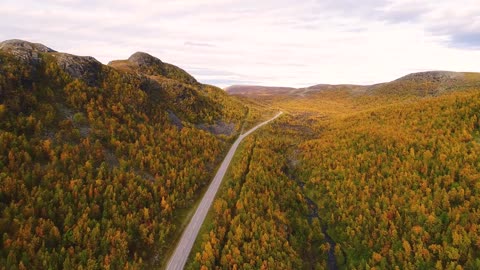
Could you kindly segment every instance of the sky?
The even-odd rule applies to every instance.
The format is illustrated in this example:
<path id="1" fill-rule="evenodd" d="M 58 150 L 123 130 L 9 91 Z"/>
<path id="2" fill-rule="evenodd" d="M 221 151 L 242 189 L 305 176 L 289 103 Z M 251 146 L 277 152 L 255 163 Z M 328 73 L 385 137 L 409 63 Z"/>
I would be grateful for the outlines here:
<path id="1" fill-rule="evenodd" d="M 137 51 L 143 51 L 186 70 L 202 82 L 222 87 L 233 85 L 260 85 L 302 87 L 323 83 L 334 84 L 369 84 L 390 81 L 409 73 L 430 70 L 473 71 L 480 72 L 480 0 L 262 0 L 137 0 L 133 1 L 119 0 L 2 0 L 0 7 L 0 40 L 21 39 L 41 43 L 53 49 L 78 55 L 90 55 L 105 64 L 112 60 L 125 59 Z"/>

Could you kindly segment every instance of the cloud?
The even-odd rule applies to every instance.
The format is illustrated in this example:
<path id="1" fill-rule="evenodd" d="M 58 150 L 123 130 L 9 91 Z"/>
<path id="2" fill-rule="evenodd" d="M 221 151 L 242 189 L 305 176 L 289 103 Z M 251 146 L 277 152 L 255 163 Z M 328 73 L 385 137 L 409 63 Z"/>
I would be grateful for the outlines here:
<path id="1" fill-rule="evenodd" d="M 478 49 L 480 45 L 480 6 L 477 0 L 448 1 L 444 0 L 436 1 L 424 1 L 404 0 L 400 1 L 396 0 L 389 3 L 381 8 L 383 14 L 379 17 L 391 23 L 412 23 L 423 29 L 430 35 L 443 38 L 446 45 L 454 48 L 467 49 Z"/>
<path id="2" fill-rule="evenodd" d="M 301 87 L 319 83 L 367 83 L 391 80 L 413 70 L 437 69 L 478 71 L 479 53 L 480 6 L 477 0 L 460 0 L 456 1 L 438 0 L 321 0 L 164 0 L 160 1 L 146 0 L 129 1 L 125 0 L 47 0 L 43 1 L 25 0 L 3 0 L 0 6 L 0 39 L 20 38 L 42 43 L 57 50 L 82 55 L 91 55 L 105 63 L 115 59 L 124 59 L 136 51 L 146 51 L 165 61 L 181 67 L 192 73 L 198 80 L 223 86 L 227 83 L 252 83 Z"/>
<path id="3" fill-rule="evenodd" d="M 203 47 L 215 47 L 215 45 L 207 43 L 193 42 L 187 41 L 183 44 L 186 46 Z"/>
<path id="4" fill-rule="evenodd" d="M 327 1 L 318 1 L 318 5 L 312 9 L 315 13 L 321 10 L 324 12 L 331 12 L 334 14 L 357 18 L 363 21 L 384 21 L 390 24 L 415 24 L 417 28 L 433 36 L 444 37 L 447 45 L 451 47 L 471 49 L 477 49 L 480 45 L 478 36 L 480 36 L 480 6 L 477 0 L 461 0 L 457 1 L 439 0 L 392 0 L 388 1 L 384 0 L 371 0 L 359 2 L 352 0 L 329 0 Z"/>
<path id="5" fill-rule="evenodd" d="M 450 3 L 444 2 L 436 8 L 426 14 L 424 19 L 427 31 L 428 31 L 434 35 L 444 37 L 444 40 L 447 45 L 454 48 L 467 49 L 476 49 L 480 48 L 480 6 L 477 1 L 463 1 L 463 3 L 459 2 L 452 2 Z"/>
<path id="6" fill-rule="evenodd" d="M 473 49 L 475 50 L 480 49 L 480 31 L 476 31 L 478 32 L 465 32 L 455 33 L 451 35 L 451 41 L 450 39 L 451 44 L 455 47 L 461 47 L 469 49 Z"/>
<path id="7" fill-rule="evenodd" d="M 188 71 L 196 74 L 200 76 L 233 76 L 240 77 L 244 75 L 241 75 L 236 73 L 230 72 L 223 70 L 216 70 L 207 68 L 199 67 L 191 67 L 193 68 L 189 68 Z"/>
<path id="8" fill-rule="evenodd" d="M 408 0 L 406 1 L 398 1 L 392 2 L 380 8 L 381 12 L 379 18 L 387 21 L 391 23 L 406 23 L 419 22 L 422 18 L 423 15 L 427 13 L 432 8 L 429 2 L 425 2 Z"/>

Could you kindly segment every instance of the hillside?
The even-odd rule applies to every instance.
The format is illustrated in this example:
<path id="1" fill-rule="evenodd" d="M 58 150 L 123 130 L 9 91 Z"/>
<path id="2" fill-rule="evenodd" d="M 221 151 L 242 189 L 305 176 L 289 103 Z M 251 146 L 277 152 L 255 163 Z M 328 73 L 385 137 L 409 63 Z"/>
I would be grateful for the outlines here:
<path id="1" fill-rule="evenodd" d="M 111 61 L 108 65 L 120 70 L 127 72 L 135 72 L 149 76 L 155 77 L 156 76 L 160 76 L 182 82 L 188 84 L 198 84 L 198 82 L 189 74 L 180 68 L 170 64 L 162 62 L 161 60 L 146 53 L 142 52 L 136 52 L 130 56 L 127 60 L 119 60 Z"/>
<path id="2" fill-rule="evenodd" d="M 480 241 L 478 208 L 480 201 L 480 155 L 480 88 L 447 93 L 437 97 L 417 98 L 374 107 L 370 104 L 341 115 L 330 114 L 325 109 L 319 97 L 310 98 L 309 111 L 281 102 L 277 105 L 290 109 L 291 113 L 250 139 L 226 180 L 224 191 L 214 204 L 211 221 L 205 225 L 206 231 L 199 241 L 196 254 L 192 254 L 189 270 L 216 265 L 221 268 L 328 269 L 356 269 L 479 269 Z M 328 113 L 330 118 L 318 117 Z"/>
<path id="3" fill-rule="evenodd" d="M 170 247 L 172 238 L 177 234 L 186 209 L 192 206 L 210 180 L 223 154 L 239 132 L 248 110 L 240 101 L 225 94 L 223 90 L 199 83 L 183 70 L 144 53 L 136 53 L 126 61 L 114 61 L 107 67 L 93 58 L 58 52 L 43 45 L 19 40 L 0 42 L 0 229 L 3 238 L 0 253 L 0 268 L 13 269 L 25 267 L 29 269 L 122 268 L 142 268 L 163 260 L 165 249 Z"/>
<path id="4" fill-rule="evenodd" d="M 104 65 L 92 57 L 59 52 L 44 45 L 20 40 L 0 42 L 0 244 L 0 269 L 149 269 L 161 267 L 228 148 L 240 133 L 281 110 L 285 113 L 278 119 L 247 137 L 234 157 L 185 269 L 480 269 L 480 263 L 480 162 L 480 74 L 437 71 L 414 73 L 390 82 L 367 86 L 321 84 L 305 88 L 250 86 L 231 86 L 224 91 L 216 87 L 202 84 L 182 69 L 143 52 L 137 52 L 125 60 L 116 60 Z"/>
<path id="5" fill-rule="evenodd" d="M 479 163 L 480 137 L 480 88 L 464 91 L 451 92 L 438 96 L 398 101 L 388 106 L 378 105 L 331 121 L 315 121 L 313 135 L 300 141 L 297 150 L 298 166 L 294 175 L 305 182 L 305 188 L 316 203 L 330 235 L 336 242 L 339 249 L 336 254 L 338 260 L 346 269 L 375 267 L 381 269 L 391 268 L 408 269 L 476 269 L 480 266 L 480 235 L 477 229 L 480 220 L 476 209 L 480 202 L 479 184 L 480 168 Z"/>
<path id="6" fill-rule="evenodd" d="M 385 83 L 371 86 L 366 90 L 370 94 L 408 95 L 422 96 L 437 95 L 452 91 L 459 90 L 473 89 L 474 88 L 480 86 L 480 73 L 468 73 L 441 71 L 432 71 L 430 72 L 423 72 L 410 74 L 388 83 Z"/>
<path id="7" fill-rule="evenodd" d="M 480 86 L 480 73 L 464 72 L 433 71 L 410 74 L 390 82 L 376 84 L 374 85 L 354 85 L 342 84 L 338 85 L 320 84 L 304 88 L 275 87 L 242 85 L 237 85 L 228 87 L 224 90 L 233 95 L 264 98 L 299 97 L 309 96 L 325 92 L 338 92 L 343 91 L 351 94 L 364 95 L 390 95 L 399 96 L 406 95 L 419 96 L 436 95 L 447 92 L 462 89 L 471 89 Z"/>
<path id="8" fill-rule="evenodd" d="M 479 269 L 480 243 L 478 206 L 480 202 L 480 156 L 480 73 L 456 73 L 443 71 L 411 74 L 388 83 L 362 87 L 318 85 L 317 90 L 298 95 L 299 90 L 275 95 L 274 91 L 257 95 L 255 90 L 241 97 L 285 110 L 289 114 L 253 139 L 241 156 L 250 163 L 235 162 L 225 196 L 219 198 L 211 223 L 204 225 L 216 234 L 204 234 L 190 263 L 191 269 L 214 264 L 227 268 L 236 266 L 240 268 L 355 269 Z M 265 199 L 250 200 L 248 193 L 265 192 Z M 271 215 L 261 215 L 267 209 L 276 209 Z M 289 201 L 288 207 L 282 207 L 284 201 Z M 278 184 L 289 188 L 276 189 Z M 278 179 L 273 185 L 268 179 Z M 283 248 L 278 248 L 278 242 L 283 243 Z M 234 214 L 226 217 L 225 212 Z"/>

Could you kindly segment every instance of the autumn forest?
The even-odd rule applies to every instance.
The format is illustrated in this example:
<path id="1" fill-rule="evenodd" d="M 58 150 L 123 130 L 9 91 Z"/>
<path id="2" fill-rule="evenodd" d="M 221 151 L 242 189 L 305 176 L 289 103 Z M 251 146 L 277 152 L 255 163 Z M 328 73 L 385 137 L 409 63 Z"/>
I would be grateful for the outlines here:
<path id="1" fill-rule="evenodd" d="M 129 58 L 104 65 L 93 58 L 60 53 L 40 44 L 13 40 L 0 43 L 0 259 L 0 269 L 162 269 L 229 148 L 241 133 L 281 111 L 283 115 L 245 138 L 238 148 L 187 260 L 187 269 L 480 269 L 480 73 L 428 72 L 411 74 L 390 82 L 368 86 L 346 85 L 318 85 L 307 88 L 285 89 L 242 86 L 225 90 L 199 82 L 184 70 L 145 53 L 137 52 Z"/>

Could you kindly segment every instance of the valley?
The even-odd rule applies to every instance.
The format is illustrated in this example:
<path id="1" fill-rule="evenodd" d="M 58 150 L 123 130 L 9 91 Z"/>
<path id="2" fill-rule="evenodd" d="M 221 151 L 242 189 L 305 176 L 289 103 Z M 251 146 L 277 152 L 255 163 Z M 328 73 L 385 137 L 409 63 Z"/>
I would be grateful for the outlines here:
<path id="1" fill-rule="evenodd" d="M 251 244 L 264 238 L 255 235 L 259 228 L 244 229 L 234 214 L 229 220 L 231 225 L 223 225 L 225 216 L 236 212 L 236 204 L 243 203 L 247 198 L 218 198 L 218 204 L 224 200 L 234 207 L 215 214 L 207 228 L 191 266 L 193 270 L 205 265 L 209 268 L 218 265 L 222 268 L 231 268 L 229 250 L 238 250 L 238 254 L 252 254 L 238 263 L 238 268 L 311 269 L 350 269 L 387 268 L 391 264 L 403 269 L 436 269 L 477 268 L 478 236 L 476 229 L 478 216 L 475 209 L 468 206 L 478 204 L 478 182 L 479 159 L 478 154 L 478 125 L 479 101 L 478 74 L 466 73 L 429 72 L 410 75 L 390 83 L 364 87 L 363 91 L 351 86 L 322 86 L 319 91 L 287 90 L 274 88 L 245 86 L 241 92 L 237 86 L 232 94 L 260 101 L 287 112 L 266 137 L 256 136 L 270 142 L 278 160 L 286 159 L 284 165 L 276 163 L 277 173 L 266 178 L 254 174 L 249 169 L 240 179 L 249 179 L 259 186 L 270 186 L 269 180 L 289 179 L 290 185 L 297 186 L 297 194 L 307 207 L 317 209 L 318 218 L 312 218 L 319 228 L 308 226 L 307 209 L 297 211 L 288 218 L 290 227 L 301 219 L 304 225 L 303 235 L 316 236 L 299 240 L 291 234 L 286 243 L 297 243 L 293 258 L 274 261 L 294 262 L 297 257 L 302 263 L 297 266 L 258 262 L 253 258 L 264 254 L 270 246 L 263 242 L 251 250 L 246 250 Z M 241 226 L 245 241 L 239 241 L 232 226 Z M 460 205 L 452 206 L 453 194 L 463 193 Z M 277 204 L 288 197 L 284 192 L 275 193 Z M 460 230 L 469 245 L 460 246 Z M 235 188 L 245 193 L 249 187 L 245 183 Z M 284 141 L 281 148 L 273 146 L 276 140 Z M 333 256 L 329 248 L 333 248 L 336 266 L 330 263 Z M 257 204 L 249 205 L 249 211 L 255 211 Z M 253 200 L 261 200 L 265 196 L 256 197 L 252 195 Z M 220 240 L 212 239 L 213 235 L 222 236 Z M 263 224 L 257 219 L 251 218 L 256 224 Z M 442 206 L 435 203 L 447 199 Z M 455 218 L 463 215 L 465 219 L 461 221 Z M 296 227 L 289 232 L 301 230 Z M 458 155 L 451 150 L 456 148 Z"/>
<path id="2" fill-rule="evenodd" d="M 126 60 L 117 60 L 104 65 L 93 58 L 58 52 L 43 45 L 20 40 L 0 42 L 0 230 L 1 234 L 0 269 L 160 269 L 166 267 L 185 229 L 190 243 L 179 246 L 180 269 L 222 269 L 479 269 L 480 262 L 480 73 L 436 71 L 410 74 L 393 81 L 371 85 L 318 85 L 302 88 L 251 86 L 231 86 L 225 90 L 201 83 L 182 69 L 143 52 L 136 52 Z M 189 229 L 189 219 L 197 223 L 194 229 Z"/>

